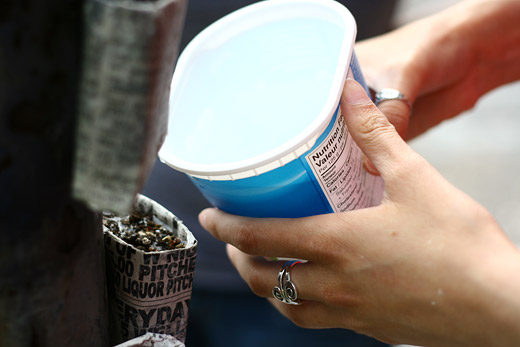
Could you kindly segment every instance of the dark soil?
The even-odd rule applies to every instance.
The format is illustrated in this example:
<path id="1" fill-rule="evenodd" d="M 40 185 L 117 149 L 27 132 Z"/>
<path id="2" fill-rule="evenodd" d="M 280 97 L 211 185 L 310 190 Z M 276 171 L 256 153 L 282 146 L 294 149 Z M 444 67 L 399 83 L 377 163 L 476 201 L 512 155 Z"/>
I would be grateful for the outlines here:
<path id="1" fill-rule="evenodd" d="M 175 236 L 175 232 L 170 230 L 162 225 L 151 215 L 144 215 L 134 211 L 128 216 L 124 217 L 120 217 L 110 213 L 103 213 L 103 225 L 105 231 L 109 231 L 127 243 L 132 245 L 136 248 L 146 252 L 153 252 L 171 250 L 185 247 L 185 243 L 179 238 Z M 176 230 L 178 226 L 176 222 L 174 226 Z"/>

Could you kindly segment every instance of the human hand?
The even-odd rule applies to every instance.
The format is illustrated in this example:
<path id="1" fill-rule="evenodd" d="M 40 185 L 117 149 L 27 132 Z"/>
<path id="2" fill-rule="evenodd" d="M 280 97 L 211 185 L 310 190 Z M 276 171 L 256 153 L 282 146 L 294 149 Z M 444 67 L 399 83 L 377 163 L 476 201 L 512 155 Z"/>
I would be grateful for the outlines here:
<path id="1" fill-rule="evenodd" d="M 398 102 L 386 102 L 381 104 L 380 108 L 404 139 L 410 139 L 422 133 L 435 125 L 472 107 L 482 95 L 492 89 L 520 78 L 520 27 L 517 23 L 520 19 L 520 1 L 500 0 L 495 1 L 481 0 L 465 1 L 427 18 L 417 21 L 384 35 L 357 43 L 356 52 L 368 83 L 375 91 L 384 88 L 394 88 L 400 90 L 413 104 L 413 111 L 410 117 L 407 104 Z"/>
<path id="2" fill-rule="evenodd" d="M 385 198 L 380 206 L 360 210 L 295 219 L 256 219 L 230 215 L 216 209 L 204 210 L 199 217 L 201 224 L 217 238 L 230 244 L 227 253 L 240 274 L 257 295 L 269 298 L 278 310 L 298 325 L 307 328 L 324 328 L 337 327 L 351 329 L 389 343 L 407 343 L 432 346 L 464 346 L 518 345 L 520 309 L 519 289 L 520 255 L 486 210 L 450 184 L 432 167 L 403 141 L 382 113 L 373 105 L 357 82 L 348 79 L 342 101 L 342 110 L 348 127 L 355 141 L 380 172 L 385 182 Z M 290 276 L 297 288 L 299 298 L 306 301 L 300 306 L 287 305 L 272 299 L 271 289 L 276 285 L 281 262 L 270 262 L 259 256 L 307 259 L 308 263 L 295 265 Z"/>

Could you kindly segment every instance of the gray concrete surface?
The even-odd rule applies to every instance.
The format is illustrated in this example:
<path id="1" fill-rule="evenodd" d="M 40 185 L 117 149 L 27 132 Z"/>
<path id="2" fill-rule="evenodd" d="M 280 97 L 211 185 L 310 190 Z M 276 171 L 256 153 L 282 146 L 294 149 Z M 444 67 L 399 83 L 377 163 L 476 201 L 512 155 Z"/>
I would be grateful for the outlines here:
<path id="1" fill-rule="evenodd" d="M 392 22 L 396 28 L 416 19 L 427 16 L 438 11 L 440 11 L 462 0 L 399 0 L 396 7 Z"/>

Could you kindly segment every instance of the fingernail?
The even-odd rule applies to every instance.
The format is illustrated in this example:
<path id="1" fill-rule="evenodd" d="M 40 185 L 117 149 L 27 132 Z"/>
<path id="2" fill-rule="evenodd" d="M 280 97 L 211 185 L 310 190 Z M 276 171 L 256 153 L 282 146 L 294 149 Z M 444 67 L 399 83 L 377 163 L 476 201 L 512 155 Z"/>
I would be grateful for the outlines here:
<path id="1" fill-rule="evenodd" d="M 201 225 L 201 226 L 205 227 L 206 219 L 206 210 L 204 210 L 200 212 L 198 216 L 199 222 Z"/>
<path id="2" fill-rule="evenodd" d="M 376 167 L 375 166 L 367 157 L 363 157 L 363 162 L 362 160 L 363 166 L 368 173 L 374 176 L 380 176 L 380 174 Z"/>
<path id="3" fill-rule="evenodd" d="M 358 82 L 351 78 L 347 78 L 347 80 L 344 88 L 342 97 L 344 101 L 348 104 L 353 105 L 365 104 L 369 104 L 371 101 L 363 88 Z"/>
<path id="4" fill-rule="evenodd" d="M 229 244 L 226 244 L 226 252 L 229 258 L 232 260 L 234 259 L 234 255 L 236 254 L 236 248 Z"/>

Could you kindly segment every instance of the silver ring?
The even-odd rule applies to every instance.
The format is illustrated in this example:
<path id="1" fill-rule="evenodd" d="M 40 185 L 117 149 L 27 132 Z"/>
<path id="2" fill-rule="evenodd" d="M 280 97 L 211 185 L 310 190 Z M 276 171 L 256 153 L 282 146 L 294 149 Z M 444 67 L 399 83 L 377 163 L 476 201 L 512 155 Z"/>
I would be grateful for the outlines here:
<path id="1" fill-rule="evenodd" d="M 412 106 L 410 102 L 401 92 L 396 89 L 390 88 L 384 88 L 375 93 L 375 105 L 378 106 L 383 102 L 390 100 L 397 100 L 405 102 L 409 107 L 411 109 Z"/>
<path id="2" fill-rule="evenodd" d="M 287 304 L 296 305 L 300 305 L 302 301 L 298 299 L 298 294 L 295 286 L 290 277 L 290 270 L 297 264 L 303 261 L 289 261 L 283 265 L 278 274 L 278 286 L 275 286 L 272 291 L 273 297 L 279 301 Z"/>

